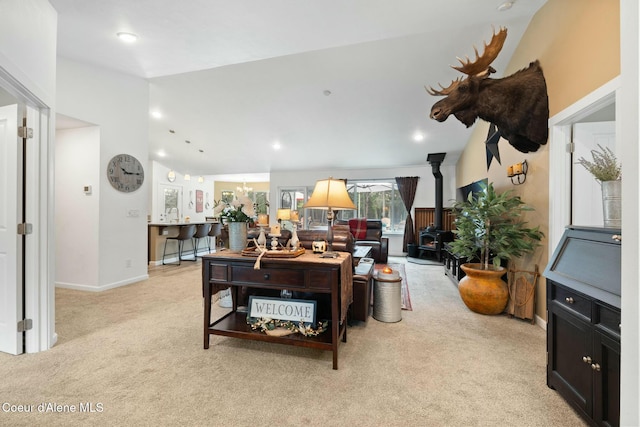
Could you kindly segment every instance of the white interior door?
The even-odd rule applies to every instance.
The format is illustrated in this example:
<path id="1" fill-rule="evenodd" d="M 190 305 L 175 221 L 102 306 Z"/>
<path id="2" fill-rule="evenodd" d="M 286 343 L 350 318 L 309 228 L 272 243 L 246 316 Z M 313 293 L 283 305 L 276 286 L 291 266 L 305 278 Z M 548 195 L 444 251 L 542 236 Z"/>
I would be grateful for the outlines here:
<path id="1" fill-rule="evenodd" d="M 600 183 L 582 166 L 576 162 L 583 157 L 592 162 L 591 150 L 599 150 L 598 145 L 612 150 L 620 158 L 616 151 L 615 122 L 593 122 L 589 123 L 575 123 L 573 131 L 573 138 L 574 146 L 572 166 L 572 195 L 571 199 L 572 225 L 603 227 L 603 209 Z"/>
<path id="2" fill-rule="evenodd" d="M 0 107 L 0 255 L 0 351 L 12 354 L 20 354 L 23 350 L 23 333 L 17 333 L 17 322 L 22 319 L 22 293 L 21 252 L 21 240 L 17 233 L 17 225 L 20 221 L 19 214 L 20 210 L 18 201 L 22 199 L 19 189 L 18 181 L 19 145 L 17 132 L 18 114 L 18 105 L 12 105 Z"/>

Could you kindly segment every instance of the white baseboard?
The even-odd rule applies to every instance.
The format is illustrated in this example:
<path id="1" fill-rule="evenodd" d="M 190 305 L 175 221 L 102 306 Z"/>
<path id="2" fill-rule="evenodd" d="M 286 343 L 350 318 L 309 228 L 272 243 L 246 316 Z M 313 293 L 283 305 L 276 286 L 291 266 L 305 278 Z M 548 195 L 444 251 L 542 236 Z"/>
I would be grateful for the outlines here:
<path id="1" fill-rule="evenodd" d="M 82 284 L 62 282 L 56 282 L 55 285 L 58 288 L 62 288 L 75 290 L 95 292 L 99 292 L 131 284 L 145 280 L 149 278 L 148 273 L 140 276 L 127 279 L 122 281 L 110 283 L 105 285 L 99 286 L 93 286 Z"/>

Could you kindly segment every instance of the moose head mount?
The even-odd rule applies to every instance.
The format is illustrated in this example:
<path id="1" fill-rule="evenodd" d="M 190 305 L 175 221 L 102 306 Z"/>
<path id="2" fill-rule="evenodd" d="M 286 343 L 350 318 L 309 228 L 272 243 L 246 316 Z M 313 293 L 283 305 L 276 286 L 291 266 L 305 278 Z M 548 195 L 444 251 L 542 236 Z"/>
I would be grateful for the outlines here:
<path id="1" fill-rule="evenodd" d="M 428 88 L 428 93 L 435 96 L 447 96 L 434 104 L 431 109 L 430 117 L 441 122 L 446 120 L 451 114 L 468 127 L 472 125 L 478 117 L 488 122 L 495 124 L 503 137 L 520 152 L 534 152 L 547 143 L 548 135 L 548 120 L 549 114 L 546 84 L 542 70 L 537 60 L 531 63 L 528 67 L 502 79 L 493 79 L 489 77 L 495 70 L 491 65 L 501 50 L 507 35 L 507 29 L 502 27 L 498 33 L 494 32 L 489 44 L 484 43 L 484 53 L 480 56 L 474 46 L 476 57 L 473 63 L 468 57 L 464 60 L 457 58 L 461 65 L 451 67 L 467 75 L 454 80 L 446 89 L 440 84 L 440 90 Z"/>

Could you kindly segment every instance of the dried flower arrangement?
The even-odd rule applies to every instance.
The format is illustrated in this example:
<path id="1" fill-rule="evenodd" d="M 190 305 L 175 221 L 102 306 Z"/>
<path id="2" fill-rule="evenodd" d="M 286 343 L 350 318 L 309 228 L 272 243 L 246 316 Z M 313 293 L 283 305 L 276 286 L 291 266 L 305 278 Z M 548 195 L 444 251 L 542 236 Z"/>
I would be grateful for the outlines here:
<path id="1" fill-rule="evenodd" d="M 621 166 L 618 162 L 614 152 L 610 148 L 605 148 L 598 144 L 599 150 L 590 150 L 594 161 L 590 161 L 582 157 L 576 162 L 581 165 L 594 176 L 596 180 L 603 182 L 608 181 L 613 181 L 621 179 Z"/>

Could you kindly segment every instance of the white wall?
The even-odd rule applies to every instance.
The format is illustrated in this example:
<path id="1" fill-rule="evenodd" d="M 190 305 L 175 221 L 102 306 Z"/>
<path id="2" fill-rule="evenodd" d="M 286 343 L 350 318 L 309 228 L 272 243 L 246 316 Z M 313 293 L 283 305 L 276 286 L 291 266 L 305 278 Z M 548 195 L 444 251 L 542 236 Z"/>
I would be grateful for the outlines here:
<path id="1" fill-rule="evenodd" d="M 55 186 L 58 190 L 55 199 L 55 231 L 56 267 L 55 279 L 57 286 L 79 289 L 99 288 L 99 233 L 100 163 L 100 128 L 96 126 L 61 130 L 56 132 L 55 153 L 56 172 L 55 177 Z M 83 191 L 86 184 L 91 186 L 91 193 L 87 194 Z"/>
<path id="2" fill-rule="evenodd" d="M 621 87 L 619 99 L 616 104 L 616 118 L 619 123 L 620 136 L 622 141 L 622 164 L 631 166 L 624 169 L 622 196 L 623 203 L 622 212 L 622 227 L 624 239 L 622 243 L 622 318 L 621 339 L 622 352 L 621 359 L 621 401 L 620 426 L 640 426 L 640 407 L 639 403 L 640 389 L 640 316 L 638 308 L 640 304 L 640 293 L 638 287 L 640 247 L 640 215 L 639 210 L 640 200 L 638 190 L 640 179 L 637 166 L 640 161 L 640 151 L 638 147 L 640 136 L 640 124 L 638 120 L 640 109 L 639 101 L 640 97 L 639 79 L 640 71 L 640 33 L 638 25 L 640 21 L 640 9 L 637 0 L 622 0 L 620 4 L 621 24 Z"/>
<path id="3" fill-rule="evenodd" d="M 26 306 L 25 316 L 33 320 L 33 329 L 26 333 L 26 352 L 35 352 L 45 350 L 53 346 L 57 339 L 55 331 L 55 299 L 53 281 L 54 260 L 53 233 L 53 184 L 52 123 L 45 121 L 39 133 L 38 138 L 34 139 L 36 156 L 29 156 L 38 166 L 29 168 L 26 191 L 29 203 L 34 209 L 27 213 L 28 219 L 34 226 L 34 233 L 28 237 L 25 256 Z M 47 0 L 1 0 L 0 5 L 0 66 L 12 77 L 11 87 L 20 86 L 32 94 L 53 111 L 55 104 L 57 14 Z"/>
<path id="4" fill-rule="evenodd" d="M 57 14 L 47 0 L 1 0 L 0 5 L 0 65 L 51 109 L 55 106 L 56 58 Z"/>
<path id="5" fill-rule="evenodd" d="M 420 176 L 413 207 L 435 207 L 435 179 L 432 173 L 432 167 L 425 161 L 425 166 L 379 169 L 332 169 L 308 171 L 298 171 L 272 172 L 270 179 L 270 192 L 273 200 L 279 193 L 279 189 L 285 187 L 314 187 L 316 180 L 325 179 L 331 176 L 335 178 L 358 179 L 392 179 L 396 177 L 415 176 Z M 456 195 L 455 165 L 442 165 L 441 170 L 443 177 L 443 203 L 445 207 L 451 206 Z M 402 256 L 402 235 L 389 234 L 389 255 Z M 276 218 L 277 203 L 270 203 L 270 218 Z"/>
<path id="6" fill-rule="evenodd" d="M 168 185 L 181 188 L 182 194 L 182 202 L 179 211 L 182 221 L 186 215 L 190 217 L 191 222 L 200 222 L 205 221 L 205 216 L 213 216 L 213 198 L 214 182 L 211 178 L 204 177 L 204 183 L 198 183 L 198 176 L 191 176 L 190 181 L 185 181 L 184 175 L 179 172 L 175 171 L 176 177 L 174 183 L 168 182 L 167 175 L 171 169 L 155 161 L 151 161 L 151 168 L 153 172 L 151 196 L 151 207 L 150 214 L 152 223 L 162 222 L 161 213 L 163 213 L 163 199 L 161 195 L 163 185 Z M 199 213 L 196 210 L 196 206 L 195 199 L 197 190 L 203 191 L 203 211 Z M 190 197 L 194 205 L 190 205 Z M 210 206 L 207 209 L 207 200 Z"/>
<path id="7" fill-rule="evenodd" d="M 147 230 L 148 192 L 151 187 L 150 169 L 148 163 L 148 84 L 146 80 L 64 59 L 58 57 L 57 98 L 58 112 L 87 122 L 94 123 L 100 127 L 100 146 L 98 159 L 89 159 L 96 164 L 99 180 L 93 185 L 99 196 L 99 212 L 95 220 L 99 225 L 98 249 L 100 258 L 97 291 L 124 285 L 147 278 Z M 133 155 L 145 165 L 145 181 L 141 188 L 131 193 L 118 192 L 109 184 L 106 174 L 107 164 L 112 157 L 122 153 Z M 130 211 L 137 211 L 139 215 L 135 217 L 127 216 Z M 72 188 L 57 188 L 56 191 L 73 191 Z"/>

